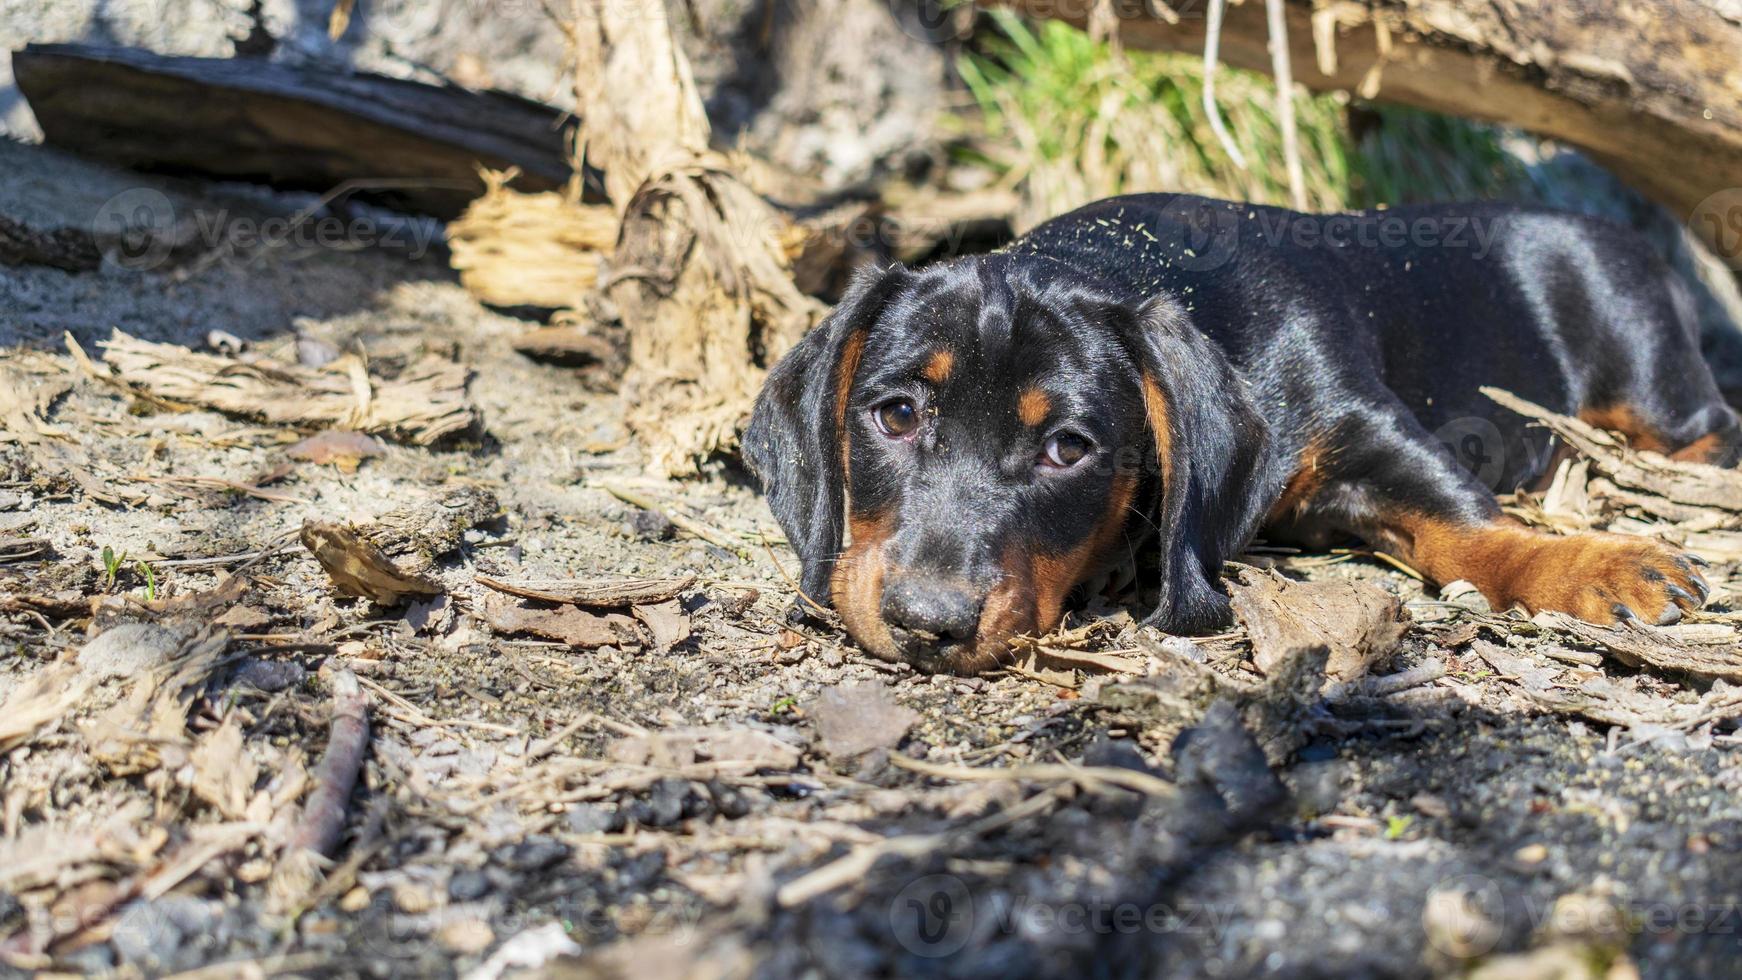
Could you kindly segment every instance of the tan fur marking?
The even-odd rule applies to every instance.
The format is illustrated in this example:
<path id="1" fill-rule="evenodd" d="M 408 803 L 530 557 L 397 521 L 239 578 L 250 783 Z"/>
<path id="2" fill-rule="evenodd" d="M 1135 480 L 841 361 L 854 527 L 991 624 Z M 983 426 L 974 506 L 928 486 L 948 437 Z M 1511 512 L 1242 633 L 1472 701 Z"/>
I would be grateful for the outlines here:
<path id="1" fill-rule="evenodd" d="M 1050 412 L 1052 407 L 1050 398 L 1045 392 L 1037 388 L 1026 388 L 1019 396 L 1017 407 L 1020 420 L 1026 425 L 1031 427 L 1040 425 Z"/>
<path id="2" fill-rule="evenodd" d="M 953 370 L 954 362 L 954 353 L 946 349 L 941 349 L 932 354 L 922 371 L 923 376 L 934 385 L 941 385 L 949 379 Z"/>
<path id="3" fill-rule="evenodd" d="M 835 410 L 835 421 L 839 444 L 841 475 L 845 478 L 849 460 L 850 447 L 849 430 L 846 424 L 846 416 L 850 401 L 852 383 L 862 357 L 865 340 L 864 334 L 860 332 L 849 337 L 835 368 L 836 397 Z"/>
<path id="4" fill-rule="evenodd" d="M 898 661 L 900 657 L 888 628 L 881 616 L 881 597 L 886 568 L 882 546 L 894 532 L 894 521 L 885 515 L 853 513 L 848 518 L 850 542 L 837 561 L 831 579 L 831 598 L 849 633 L 870 652 L 887 660 Z"/>
<path id="5" fill-rule="evenodd" d="M 1141 383 L 1146 413 L 1157 447 L 1164 491 L 1172 487 L 1172 473 L 1173 439 L 1168 401 L 1158 382 L 1148 372 L 1144 372 Z"/>
<path id="6" fill-rule="evenodd" d="M 1586 407 L 1577 414 L 1581 420 L 1591 425 L 1620 433 L 1626 437 L 1630 446 L 1635 449 L 1662 452 L 1668 448 L 1661 436 L 1650 429 L 1632 407 L 1623 402 L 1599 408 Z"/>
<path id="7" fill-rule="evenodd" d="M 1709 463 L 1719 458 L 1726 448 L 1723 438 L 1717 433 L 1710 433 L 1669 454 L 1672 459 L 1686 462 Z"/>

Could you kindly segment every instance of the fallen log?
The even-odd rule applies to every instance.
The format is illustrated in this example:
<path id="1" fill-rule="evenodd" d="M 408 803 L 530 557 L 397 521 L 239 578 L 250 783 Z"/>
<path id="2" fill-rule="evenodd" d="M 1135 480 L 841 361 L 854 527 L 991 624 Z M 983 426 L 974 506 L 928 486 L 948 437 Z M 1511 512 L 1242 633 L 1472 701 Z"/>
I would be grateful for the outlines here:
<path id="1" fill-rule="evenodd" d="M 1655 0 L 1650 4 L 1560 0 L 1285 0 L 1293 79 L 1311 89 L 1357 91 L 1363 96 L 1517 127 L 1578 145 L 1635 187 L 1684 218 L 1734 268 L 1742 268 L 1742 236 L 1729 218 L 1742 210 L 1742 143 L 1742 79 L 1735 53 L 1742 50 L 1742 8 L 1719 0 Z M 1153 16 L 1149 5 L 1120 3 L 1117 36 L 1129 47 L 1194 52 L 1204 51 L 1207 25 L 1202 4 L 1174 4 Z M 1228 5 L 1220 39 L 1220 60 L 1237 67 L 1270 73 L 1265 4 L 1247 0 Z M 1022 0 L 979 0 L 1088 27 L 1103 5 L 1032 3 Z"/>
<path id="2" fill-rule="evenodd" d="M 266 182 L 274 186 L 326 192 L 351 182 L 358 195 L 397 209 L 452 219 L 485 190 L 478 168 L 519 170 L 518 187 L 535 192 L 560 188 L 571 175 L 561 114 L 551 107 L 504 93 L 448 88 L 364 73 L 311 68 L 253 60 L 168 57 L 132 49 L 76 44 L 29 45 L 11 57 L 16 78 L 50 145 L 134 169 Z"/>

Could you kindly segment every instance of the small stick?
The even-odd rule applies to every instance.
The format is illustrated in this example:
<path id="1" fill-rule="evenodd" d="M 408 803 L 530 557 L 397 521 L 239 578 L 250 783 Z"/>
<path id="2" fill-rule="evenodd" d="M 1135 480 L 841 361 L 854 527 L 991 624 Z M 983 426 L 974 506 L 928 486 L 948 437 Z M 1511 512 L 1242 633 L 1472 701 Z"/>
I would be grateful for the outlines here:
<path id="1" fill-rule="evenodd" d="M 333 678 L 334 704 L 328 745 L 314 773 L 315 786 L 304 809 L 303 820 L 287 845 L 287 851 L 310 850 L 324 857 L 329 856 L 338 843 L 349 798 L 354 787 L 369 743 L 368 696 L 359 685 L 358 678 L 349 671 L 338 671 Z"/>
<path id="2" fill-rule="evenodd" d="M 673 509 L 662 507 L 650 497 L 614 484 L 601 484 L 600 488 L 621 500 L 642 509 L 661 513 L 675 525 L 703 540 L 745 558 L 745 553 L 740 545 L 723 536 L 721 532 L 701 522 L 686 516 Z"/>
<path id="3" fill-rule="evenodd" d="M 1049 808 L 1061 798 L 1061 788 L 1056 787 L 1000 812 L 981 819 L 958 830 L 930 834 L 898 836 L 859 847 L 840 858 L 781 887 L 775 895 L 780 906 L 791 908 L 863 878 L 880 859 L 889 855 L 916 858 L 984 835 Z"/>
<path id="4" fill-rule="evenodd" d="M 1149 774 L 1116 767 L 1049 764 L 996 768 L 980 768 L 929 763 L 899 754 L 892 754 L 888 759 L 897 767 L 935 778 L 965 781 L 1031 780 L 1041 782 L 1072 782 L 1086 785 L 1107 784 L 1152 796 L 1167 797 L 1178 793 L 1176 785 Z"/>

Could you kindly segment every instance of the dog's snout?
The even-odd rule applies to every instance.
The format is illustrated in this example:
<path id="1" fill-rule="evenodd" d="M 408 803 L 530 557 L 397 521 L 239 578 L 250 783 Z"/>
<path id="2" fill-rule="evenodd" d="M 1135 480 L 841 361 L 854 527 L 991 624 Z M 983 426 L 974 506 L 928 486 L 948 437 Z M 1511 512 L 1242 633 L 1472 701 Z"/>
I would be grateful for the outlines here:
<path id="1" fill-rule="evenodd" d="M 911 632 L 929 634 L 943 641 L 962 642 L 972 639 L 977 629 L 981 608 L 981 599 L 962 585 L 923 578 L 903 578 L 891 581 L 885 586 L 881 601 L 881 613 L 887 623 Z"/>

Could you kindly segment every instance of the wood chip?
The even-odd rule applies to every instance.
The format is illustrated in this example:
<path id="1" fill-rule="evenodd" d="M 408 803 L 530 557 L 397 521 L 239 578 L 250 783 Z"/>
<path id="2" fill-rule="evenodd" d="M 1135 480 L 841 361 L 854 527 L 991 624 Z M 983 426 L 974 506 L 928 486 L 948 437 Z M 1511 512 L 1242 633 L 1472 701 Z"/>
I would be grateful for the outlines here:
<path id="1" fill-rule="evenodd" d="M 117 330 L 104 344 L 105 360 L 116 380 L 163 400 L 205 407 L 232 415 L 284 426 L 348 428 L 418 445 L 428 445 L 473 427 L 478 419 L 466 396 L 467 368 L 450 360 L 429 356 L 407 366 L 391 379 L 371 377 L 357 355 L 346 355 L 318 369 L 261 358 L 243 360 L 192 351 L 176 345 L 144 342 Z"/>
<path id="2" fill-rule="evenodd" d="M 1398 598 L 1371 584 L 1341 581 L 1297 582 L 1270 571 L 1241 567 L 1229 583 L 1233 596 L 1233 606 L 1252 638 L 1255 666 L 1269 675 L 1301 649 L 1324 646 L 1331 651 L 1325 672 L 1332 680 L 1346 682 L 1362 676 L 1393 652 L 1412 619 Z"/>
<path id="3" fill-rule="evenodd" d="M 1540 421 L 1563 440 L 1591 460 L 1594 467 L 1621 485 L 1678 504 L 1742 512 L 1742 471 L 1673 460 L 1654 452 L 1637 451 L 1623 445 L 1615 436 L 1575 418 L 1555 413 L 1501 389 L 1483 386 L 1480 390 L 1495 402 L 1519 414 Z M 1676 509 L 1662 515 L 1676 521 L 1686 512 Z M 1649 506 L 1648 498 L 1635 498 L 1643 506 Z"/>
<path id="4" fill-rule="evenodd" d="M 606 646 L 638 645 L 642 640 L 633 619 L 620 614 L 595 614 L 568 604 L 549 609 L 536 609 L 496 596 L 487 596 L 483 608 L 484 618 L 495 632 L 506 634 L 527 633 L 560 642 L 575 648 L 590 649 Z"/>
<path id="5" fill-rule="evenodd" d="M 497 591 L 524 598 L 596 608 L 618 608 L 659 603 L 674 599 L 695 583 L 694 575 L 681 578 L 628 578 L 583 580 L 575 579 L 543 579 L 501 580 L 485 576 L 475 577 L 478 583 Z"/>
<path id="6" fill-rule="evenodd" d="M 747 769 L 791 770 L 798 765 L 802 757 L 800 749 L 770 733 L 750 728 L 682 728 L 621 738 L 608 749 L 609 758 L 619 762 L 676 769 L 707 761 Z"/>
<path id="7" fill-rule="evenodd" d="M 1679 672 L 1707 679 L 1720 678 L 1734 682 L 1742 681 L 1742 635 L 1732 630 L 1727 644 L 1705 644 L 1686 642 L 1671 630 L 1643 625 L 1597 626 L 1563 614 L 1551 613 L 1540 618 L 1585 641 L 1603 647 L 1628 666 L 1648 665 L 1659 670 Z"/>
<path id="8" fill-rule="evenodd" d="M 439 594 L 444 590 L 440 584 L 424 576 L 410 574 L 402 570 L 377 547 L 360 536 L 354 528 L 336 523 L 307 520 L 302 527 L 300 540 L 327 572 L 340 593 L 367 598 L 383 606 L 396 606 L 411 596 L 427 596 Z"/>

